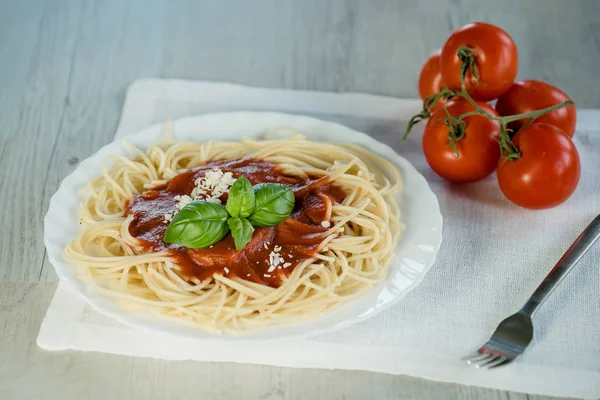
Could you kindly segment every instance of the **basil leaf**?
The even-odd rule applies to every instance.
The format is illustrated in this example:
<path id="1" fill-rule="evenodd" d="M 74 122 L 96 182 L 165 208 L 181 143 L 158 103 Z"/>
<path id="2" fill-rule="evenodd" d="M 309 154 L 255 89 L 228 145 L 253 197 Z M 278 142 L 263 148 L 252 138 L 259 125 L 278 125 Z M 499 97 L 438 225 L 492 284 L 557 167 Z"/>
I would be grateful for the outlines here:
<path id="1" fill-rule="evenodd" d="M 291 213 L 294 207 L 295 199 L 293 191 L 287 186 L 282 184 L 265 183 L 254 186 L 255 192 L 256 203 L 254 211 L 248 219 L 252 225 L 264 227 L 277 225 L 288 217 Z"/>
<path id="2" fill-rule="evenodd" d="M 243 177 L 238 178 L 231 187 L 229 191 L 228 199 L 226 204 L 226 208 L 229 214 L 234 217 L 247 217 L 252 213 L 255 207 L 255 197 L 254 190 L 248 179 L 242 176 Z"/>
<path id="3" fill-rule="evenodd" d="M 231 233 L 234 239 L 236 250 L 242 249 L 250 240 L 252 236 L 254 229 L 250 223 L 246 218 L 232 217 L 227 220 L 228 227 L 231 229 Z"/>
<path id="4" fill-rule="evenodd" d="M 168 243 L 181 245 L 190 248 L 205 248 L 221 240 L 228 233 L 229 229 L 227 222 L 228 215 L 225 207 L 217 204 L 200 201 L 190 202 L 180 212 L 176 214 L 167 228 L 163 240 Z"/>

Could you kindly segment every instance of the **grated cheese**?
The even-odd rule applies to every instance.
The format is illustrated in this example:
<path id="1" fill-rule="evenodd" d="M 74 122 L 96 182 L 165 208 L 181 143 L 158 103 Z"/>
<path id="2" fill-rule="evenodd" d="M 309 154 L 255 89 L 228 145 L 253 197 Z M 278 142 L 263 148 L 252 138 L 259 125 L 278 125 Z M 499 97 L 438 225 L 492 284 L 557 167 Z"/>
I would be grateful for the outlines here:
<path id="1" fill-rule="evenodd" d="M 174 197 L 176 204 L 176 210 L 164 215 L 164 223 L 168 223 L 172 221 L 173 217 L 187 205 L 193 201 L 200 200 L 210 203 L 221 204 L 220 198 L 224 193 L 228 193 L 231 187 L 236 180 L 231 172 L 224 172 L 218 169 L 214 169 L 206 172 L 204 176 L 195 180 L 195 186 L 190 195 L 178 195 Z"/>
<path id="2" fill-rule="evenodd" d="M 228 193 L 231 187 L 236 180 L 231 172 L 224 172 L 218 169 L 212 169 L 214 170 L 207 171 L 203 177 L 198 178 L 195 182 L 196 186 L 192 191 L 191 196 L 195 198 L 201 198 L 206 201 L 221 204 L 219 197 L 225 193 Z"/>
<path id="3" fill-rule="evenodd" d="M 178 195 L 173 198 L 176 202 L 175 207 L 177 209 L 173 211 L 164 215 L 164 222 L 167 223 L 171 221 L 176 214 L 180 211 L 187 205 L 193 201 L 193 200 L 190 196 L 186 195 Z"/>
<path id="4" fill-rule="evenodd" d="M 176 204 L 176 208 L 178 211 L 182 210 L 185 206 L 192 202 L 193 200 L 190 196 L 186 195 L 178 195 L 174 197 L 174 199 L 177 203 Z"/>
<path id="5" fill-rule="evenodd" d="M 271 272 L 275 270 L 275 268 L 279 267 L 280 265 L 285 263 L 283 256 L 278 252 L 282 250 L 282 246 L 280 246 L 276 245 L 269 255 L 269 266 L 270 266 L 267 272 Z"/>
<path id="6" fill-rule="evenodd" d="M 221 200 L 218 198 L 208 197 L 204 199 L 202 199 L 202 200 L 208 203 L 221 204 Z M 197 198 L 200 199 L 202 198 Z"/>

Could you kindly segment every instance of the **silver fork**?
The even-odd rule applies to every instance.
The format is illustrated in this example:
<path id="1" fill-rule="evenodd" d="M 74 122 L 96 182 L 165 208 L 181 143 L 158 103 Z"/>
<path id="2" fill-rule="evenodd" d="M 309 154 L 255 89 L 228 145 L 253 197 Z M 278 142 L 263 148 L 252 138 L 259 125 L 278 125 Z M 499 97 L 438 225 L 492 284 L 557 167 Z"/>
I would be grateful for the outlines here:
<path id="1" fill-rule="evenodd" d="M 532 340 L 534 330 L 532 322 L 532 317 L 542 303 L 549 297 L 552 292 L 600 236 L 600 214 L 585 229 L 556 264 L 522 308 L 516 313 L 503 320 L 496 329 L 489 341 L 474 353 L 462 359 L 468 364 L 473 365 L 477 368 L 492 368 L 511 362 L 523 353 Z"/>

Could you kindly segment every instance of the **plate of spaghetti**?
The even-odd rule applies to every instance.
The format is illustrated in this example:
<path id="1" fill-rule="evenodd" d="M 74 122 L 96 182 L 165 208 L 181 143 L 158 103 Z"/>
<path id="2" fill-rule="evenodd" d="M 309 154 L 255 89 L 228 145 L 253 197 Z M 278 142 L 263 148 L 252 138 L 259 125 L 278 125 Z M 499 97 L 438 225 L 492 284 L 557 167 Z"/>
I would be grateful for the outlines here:
<path id="1" fill-rule="evenodd" d="M 305 337 L 341 329 L 371 317 L 397 302 L 420 282 L 435 260 L 441 241 L 442 220 L 437 199 L 424 179 L 411 164 L 386 145 L 342 125 L 308 117 L 274 113 L 234 112 L 186 118 L 154 126 L 105 146 L 83 162 L 63 182 L 51 200 L 44 222 L 47 253 L 60 279 L 93 308 L 129 326 L 198 338 L 220 338 L 227 340 Z"/>

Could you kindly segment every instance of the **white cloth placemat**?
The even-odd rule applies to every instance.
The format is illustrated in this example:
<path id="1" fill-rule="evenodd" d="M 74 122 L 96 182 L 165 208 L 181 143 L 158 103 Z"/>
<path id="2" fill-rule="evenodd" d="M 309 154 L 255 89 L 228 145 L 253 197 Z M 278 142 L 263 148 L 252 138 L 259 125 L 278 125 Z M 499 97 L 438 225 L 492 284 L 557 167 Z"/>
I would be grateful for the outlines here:
<path id="1" fill-rule="evenodd" d="M 549 270 L 582 230 L 600 210 L 600 111 L 580 110 L 577 132 L 574 139 L 582 159 L 582 178 L 576 193 L 562 206 L 547 211 L 530 211 L 516 208 L 502 196 L 494 176 L 475 184 L 451 187 L 429 171 L 420 148 L 421 127 L 416 130 L 409 141 L 398 143 L 409 116 L 419 109 L 420 101 L 359 94 L 341 94 L 253 88 L 229 84 L 152 79 L 137 81 L 129 87 L 117 138 L 167 119 L 213 112 L 239 110 L 267 110 L 309 115 L 342 123 L 390 144 L 422 172 L 438 196 L 444 220 L 444 239 L 437 261 L 421 284 L 397 305 L 374 318 L 345 330 L 305 340 L 253 344 L 194 340 L 129 329 L 95 312 L 60 284 L 44 320 L 38 339 L 38 345 L 47 350 L 81 350 L 180 360 L 225 361 L 299 367 L 364 370 L 415 376 L 433 380 L 547 395 L 593 398 L 600 397 L 600 245 L 593 248 L 535 316 L 535 339 L 526 354 L 512 365 L 490 371 L 476 370 L 465 365 L 460 358 L 476 349 L 487 340 L 500 320 L 518 310 Z"/>

